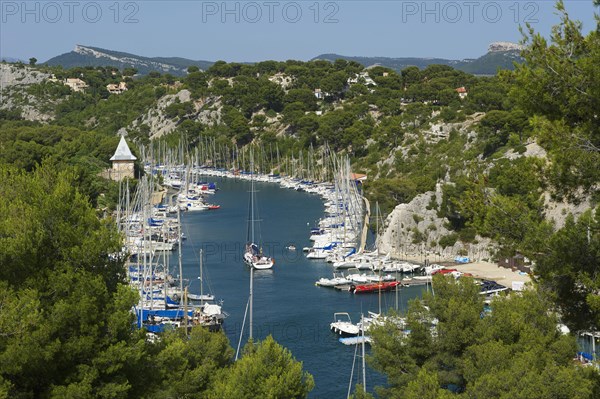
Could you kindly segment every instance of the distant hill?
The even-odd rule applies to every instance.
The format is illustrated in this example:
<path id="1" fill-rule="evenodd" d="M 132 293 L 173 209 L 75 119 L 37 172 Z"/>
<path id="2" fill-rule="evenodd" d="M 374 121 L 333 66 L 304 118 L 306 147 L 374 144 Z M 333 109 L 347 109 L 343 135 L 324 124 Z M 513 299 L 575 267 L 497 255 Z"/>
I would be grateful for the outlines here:
<path id="1" fill-rule="evenodd" d="M 520 63 L 524 61 L 520 56 L 520 50 L 509 50 L 507 51 L 493 51 L 473 60 L 466 60 L 456 67 L 458 69 L 470 73 L 478 75 L 492 75 L 496 73 L 498 69 L 509 70 L 514 70 L 514 62 Z"/>
<path id="2" fill-rule="evenodd" d="M 506 69 L 510 70 L 514 69 L 513 62 L 522 62 L 520 55 L 520 46 L 512 43 L 498 42 L 490 44 L 488 53 L 476 59 L 452 60 L 440 58 L 425 58 L 405 57 L 399 58 L 347 56 L 335 54 L 323 54 L 313 58 L 314 61 L 318 59 L 332 61 L 339 59 L 358 62 L 366 67 L 378 65 L 390 68 L 399 72 L 409 66 L 416 66 L 421 69 L 433 64 L 438 64 L 447 65 L 459 70 L 478 75 L 492 75 L 496 73 L 498 69 Z"/>
<path id="3" fill-rule="evenodd" d="M 48 65 L 57 66 L 59 65 L 65 68 L 69 68 L 81 66 L 112 66 L 121 69 L 131 67 L 136 68 L 139 74 L 144 75 L 150 72 L 155 71 L 162 73 L 168 73 L 178 76 L 185 75 L 189 66 L 196 66 L 203 70 L 208 68 L 214 63 L 209 61 L 197 61 L 176 57 L 156 57 L 150 58 L 127 53 L 80 45 L 77 45 L 73 51 L 52 58 L 45 62 Z"/>
<path id="4" fill-rule="evenodd" d="M 2 56 L 1 58 L 0 56 L 0 61 L 2 62 L 13 63 L 22 62 L 26 62 L 22 60 L 17 58 L 12 57 Z"/>
<path id="5" fill-rule="evenodd" d="M 354 61 L 366 67 L 378 65 L 393 69 L 399 72 L 409 66 L 416 66 L 422 69 L 428 66 L 428 65 L 437 64 L 449 65 L 455 67 L 461 62 L 438 58 L 419 58 L 409 57 L 403 58 L 375 57 L 347 56 L 336 54 L 323 54 L 311 59 L 314 60 L 325 60 L 333 62 L 337 59 L 343 59 L 349 61 Z"/>
<path id="6" fill-rule="evenodd" d="M 145 75 L 152 71 L 180 76 L 185 75 L 189 66 L 196 66 L 203 70 L 208 69 L 215 62 L 207 61 L 198 61 L 176 57 L 145 57 L 127 53 L 80 45 L 76 45 L 73 51 L 49 59 L 45 64 L 52 65 L 60 65 L 66 68 L 82 66 L 112 66 L 121 69 L 129 67 L 136 68 L 141 75 Z M 332 61 L 339 59 L 358 62 L 366 67 L 380 65 L 399 71 L 410 66 L 416 66 L 422 69 L 429 65 L 436 64 L 448 65 L 459 70 L 478 75 L 491 75 L 496 73 L 498 69 L 514 69 L 513 62 L 521 62 L 519 45 L 505 42 L 495 42 L 490 45 L 488 53 L 476 59 L 451 60 L 440 58 L 427 58 L 405 57 L 400 58 L 347 56 L 335 54 L 323 54 L 313 58 L 312 60 L 318 59 Z"/>

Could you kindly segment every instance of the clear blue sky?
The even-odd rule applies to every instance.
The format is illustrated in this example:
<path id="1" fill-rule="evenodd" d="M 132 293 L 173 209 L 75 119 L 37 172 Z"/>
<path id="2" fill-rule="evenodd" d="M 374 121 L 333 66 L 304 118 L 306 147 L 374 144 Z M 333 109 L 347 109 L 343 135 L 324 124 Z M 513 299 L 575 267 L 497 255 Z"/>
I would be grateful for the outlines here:
<path id="1" fill-rule="evenodd" d="M 546 34 L 558 20 L 554 10 L 554 1 L 477 1 L 473 0 L 443 1 L 372 1 L 358 0 L 322 1 L 311 0 L 205 1 L 123 1 L 109 0 L 83 1 L 71 0 L 43 1 L 0 0 L 0 57 L 14 57 L 26 60 L 33 56 L 42 62 L 56 55 L 71 51 L 77 43 L 147 56 L 177 56 L 199 60 L 254 61 L 269 59 L 283 60 L 292 59 L 306 60 L 322 53 L 336 53 L 346 55 L 401 57 L 437 57 L 454 59 L 475 58 L 485 53 L 488 45 L 494 41 L 519 41 L 518 26 L 528 20 L 539 31 Z M 572 17 L 583 21 L 586 32 L 595 26 L 593 15 L 597 10 L 590 0 L 566 0 L 566 7 Z"/>

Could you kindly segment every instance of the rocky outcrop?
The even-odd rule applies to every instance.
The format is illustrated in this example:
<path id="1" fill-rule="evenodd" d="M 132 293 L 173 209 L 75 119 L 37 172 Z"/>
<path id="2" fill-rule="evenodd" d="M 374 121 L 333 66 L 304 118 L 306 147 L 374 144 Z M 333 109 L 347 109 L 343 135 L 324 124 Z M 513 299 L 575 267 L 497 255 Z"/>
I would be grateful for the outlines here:
<path id="1" fill-rule="evenodd" d="M 33 69 L 27 66 L 18 66 L 10 64 L 0 63 L 0 87 L 4 89 L 15 86 L 26 86 L 42 82 L 52 77 L 50 75 Z"/>
<path id="2" fill-rule="evenodd" d="M 488 52 L 498 52 L 515 51 L 519 51 L 523 49 L 525 47 L 522 45 L 517 43 L 509 42 L 497 41 L 499 42 L 494 42 L 490 44 L 488 48 Z"/>
<path id="3" fill-rule="evenodd" d="M 476 137 L 475 127 L 486 114 L 482 112 L 477 112 L 467 117 L 467 119 L 461 122 L 457 122 L 449 123 L 441 121 L 437 122 L 431 124 L 428 129 L 422 130 L 425 137 L 428 142 L 437 142 L 442 139 L 447 139 L 452 131 L 456 131 L 460 133 L 465 133 L 472 137 Z M 435 110 L 432 116 L 432 118 L 439 114 L 439 110 L 436 114 Z"/>
<path id="4" fill-rule="evenodd" d="M 540 146 L 537 143 L 533 142 L 526 145 L 525 148 L 526 148 L 525 152 L 521 153 L 516 152 L 512 149 L 508 150 L 504 156 L 505 158 L 513 160 L 522 157 L 529 157 L 546 158 L 547 152 Z"/>
<path id="5" fill-rule="evenodd" d="M 144 114 L 132 122 L 127 130 L 138 130 L 143 124 L 149 128 L 149 139 L 155 139 L 172 132 L 176 129 L 180 122 L 179 118 L 169 118 L 165 111 L 167 107 L 177 101 L 181 103 L 193 102 L 193 113 L 187 116 L 187 118 L 206 125 L 221 124 L 221 112 L 222 106 L 218 98 L 205 98 L 194 101 L 189 90 L 185 89 L 173 94 L 168 94 L 160 98 L 155 106 L 151 108 Z"/>
<path id="6" fill-rule="evenodd" d="M 191 100 L 191 93 L 187 90 L 182 90 L 175 94 L 165 95 L 158 100 L 156 106 L 152 107 L 144 114 L 132 122 L 128 129 L 129 130 L 135 130 L 142 125 L 148 126 L 150 139 L 158 138 L 165 134 L 171 133 L 177 126 L 177 121 L 166 116 L 165 111 L 166 108 L 177 100 L 181 102 L 187 102 Z"/>
<path id="7" fill-rule="evenodd" d="M 88 56 L 99 59 L 113 61 L 127 65 L 129 64 L 133 66 L 142 67 L 152 69 L 166 73 L 181 73 L 185 71 L 185 68 L 175 66 L 171 64 L 159 62 L 145 57 L 138 57 L 122 53 L 120 56 L 116 56 L 100 49 L 80 45 L 76 45 L 73 52 L 84 56 Z"/>
<path id="8" fill-rule="evenodd" d="M 0 63 L 0 109 L 10 110 L 19 112 L 22 118 L 32 121 L 46 122 L 54 119 L 54 115 L 52 111 L 58 100 L 49 99 L 41 93 L 31 92 L 30 86 L 41 83 L 51 78 L 51 75 L 37 70 L 27 66 L 22 66 Z"/>
<path id="9" fill-rule="evenodd" d="M 426 192 L 415 197 L 411 202 L 397 205 L 387 218 L 385 222 L 384 232 L 378 242 L 378 247 L 382 253 L 389 253 L 391 257 L 400 258 L 421 256 L 426 257 L 444 259 L 452 259 L 458 255 L 465 255 L 475 260 L 490 259 L 495 247 L 490 240 L 477 236 L 473 243 L 464 243 L 457 241 L 451 246 L 442 247 L 439 243 L 441 239 L 453 233 L 447 227 L 448 219 L 438 217 L 437 211 L 442 201 L 442 185 L 438 184 L 435 191 Z"/>
<path id="10" fill-rule="evenodd" d="M 553 199 L 550 193 L 546 192 L 543 194 L 544 206 L 545 210 L 544 212 L 546 219 L 554 222 L 555 229 L 559 229 L 563 227 L 569 214 L 573 215 L 576 219 L 588 210 L 594 208 L 594 204 L 590 196 L 580 193 L 580 199 L 577 203 L 569 202 L 566 199 L 560 200 Z"/>
<path id="11" fill-rule="evenodd" d="M 283 73 L 276 73 L 268 78 L 269 80 L 270 81 L 277 84 L 287 91 L 292 85 L 294 81 L 293 77 Z"/>

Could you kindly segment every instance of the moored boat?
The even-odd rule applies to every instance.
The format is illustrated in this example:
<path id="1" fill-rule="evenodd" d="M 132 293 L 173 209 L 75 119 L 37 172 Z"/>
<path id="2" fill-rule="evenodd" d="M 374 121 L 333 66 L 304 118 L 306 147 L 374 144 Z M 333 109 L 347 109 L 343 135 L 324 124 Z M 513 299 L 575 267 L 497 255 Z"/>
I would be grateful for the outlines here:
<path id="1" fill-rule="evenodd" d="M 376 293 L 382 291 L 390 291 L 394 289 L 402 283 L 395 281 L 389 282 L 381 282 L 368 284 L 356 285 L 351 285 L 349 290 L 355 294 L 368 293 Z"/>
<path id="2" fill-rule="evenodd" d="M 356 336 L 360 333 L 360 329 L 358 325 L 352 323 L 351 319 L 348 313 L 342 312 L 338 313 L 334 313 L 334 321 L 330 324 L 330 328 L 333 332 L 342 336 Z"/>

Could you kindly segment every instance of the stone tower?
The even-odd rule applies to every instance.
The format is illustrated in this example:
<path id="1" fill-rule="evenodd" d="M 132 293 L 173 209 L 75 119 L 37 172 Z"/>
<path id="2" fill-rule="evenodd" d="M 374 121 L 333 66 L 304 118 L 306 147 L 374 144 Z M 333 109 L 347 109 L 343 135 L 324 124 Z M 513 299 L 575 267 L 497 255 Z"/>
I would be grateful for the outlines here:
<path id="1" fill-rule="evenodd" d="M 112 180 L 119 181 L 125 178 L 134 178 L 134 162 L 137 158 L 132 154 L 130 149 L 125 140 L 124 136 L 121 136 L 121 138 L 117 148 L 114 154 L 110 159 L 112 162 L 112 169 L 110 175 Z"/>

